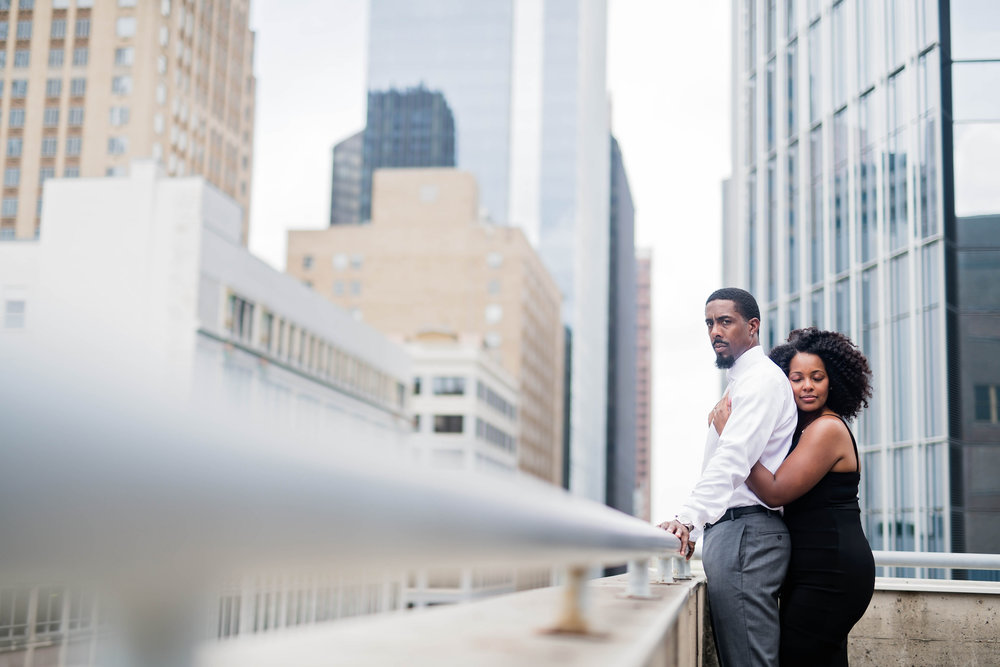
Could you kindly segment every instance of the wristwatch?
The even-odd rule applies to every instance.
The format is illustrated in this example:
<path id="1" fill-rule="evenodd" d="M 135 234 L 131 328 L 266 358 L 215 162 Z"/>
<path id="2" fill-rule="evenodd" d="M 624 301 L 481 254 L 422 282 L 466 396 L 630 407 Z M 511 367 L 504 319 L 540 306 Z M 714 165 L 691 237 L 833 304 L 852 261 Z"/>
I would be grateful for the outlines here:
<path id="1" fill-rule="evenodd" d="M 687 528 L 689 532 L 693 531 L 695 527 L 693 522 L 688 519 L 687 517 L 683 517 L 679 515 L 675 515 L 675 520 L 677 521 Z"/>

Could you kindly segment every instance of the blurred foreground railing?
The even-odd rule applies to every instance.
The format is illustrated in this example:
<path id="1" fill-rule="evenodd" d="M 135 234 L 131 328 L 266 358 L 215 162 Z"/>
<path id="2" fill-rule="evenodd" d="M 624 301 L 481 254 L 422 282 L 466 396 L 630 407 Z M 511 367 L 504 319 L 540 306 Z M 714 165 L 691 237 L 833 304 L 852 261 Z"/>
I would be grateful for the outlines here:
<path id="1" fill-rule="evenodd" d="M 564 568 L 568 593 L 563 610 L 551 610 L 555 630 L 586 632 L 581 590 L 587 570 L 596 566 L 632 563 L 634 591 L 642 596 L 648 581 L 645 562 L 677 550 L 676 538 L 637 519 L 537 482 L 421 470 L 384 452 L 357 453 L 336 438 L 289 442 L 300 436 L 274 430 L 266 415 L 241 415 L 214 405 L 191 406 L 158 385 L 143 384 L 140 373 L 111 377 L 96 371 L 0 353 L 0 417 L 3 445 L 0 472 L 0 587 L 48 581 L 91 586 L 116 599 L 121 607 L 128 654 L 135 665 L 188 664 L 192 646 L 201 639 L 193 621 L 208 590 L 224 579 L 245 572 L 398 571 L 424 567 L 492 566 Z"/>

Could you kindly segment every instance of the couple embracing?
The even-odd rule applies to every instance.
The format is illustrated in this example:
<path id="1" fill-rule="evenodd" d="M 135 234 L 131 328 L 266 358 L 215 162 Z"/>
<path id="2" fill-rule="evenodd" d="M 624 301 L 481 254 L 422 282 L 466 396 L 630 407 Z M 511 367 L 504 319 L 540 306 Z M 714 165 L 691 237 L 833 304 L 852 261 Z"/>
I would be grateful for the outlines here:
<path id="1" fill-rule="evenodd" d="M 787 341 L 766 355 L 759 344 L 760 311 L 754 297 L 744 290 L 728 288 L 715 291 L 706 302 L 705 319 L 718 367 L 727 369 L 728 388 L 710 415 L 702 476 L 674 520 L 660 525 L 680 538 L 682 552 L 690 559 L 695 541 L 704 536 L 703 559 L 717 648 L 722 666 L 767 665 L 847 665 L 847 635 L 871 602 L 874 583 L 874 562 L 861 526 L 858 499 L 860 461 L 856 443 L 846 421 L 858 415 L 871 393 L 871 373 L 865 356 L 843 334 L 809 328 L 792 331 Z"/>

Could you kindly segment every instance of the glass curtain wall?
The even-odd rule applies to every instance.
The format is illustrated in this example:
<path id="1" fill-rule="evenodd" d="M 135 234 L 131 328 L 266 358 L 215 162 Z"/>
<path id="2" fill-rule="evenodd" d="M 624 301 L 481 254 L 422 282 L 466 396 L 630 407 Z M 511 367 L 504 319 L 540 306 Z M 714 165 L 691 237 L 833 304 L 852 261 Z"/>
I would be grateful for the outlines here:
<path id="1" fill-rule="evenodd" d="M 947 382 L 945 214 L 946 163 L 943 156 L 943 102 L 940 3 L 929 0 L 804 0 L 797 2 L 738 0 L 737 90 L 742 90 L 742 103 L 736 106 L 734 146 L 741 154 L 734 164 L 745 253 L 738 280 L 757 296 L 775 335 L 765 332 L 764 344 L 781 342 L 791 328 L 808 325 L 843 331 L 864 350 L 874 370 L 875 396 L 854 427 L 862 454 L 862 505 L 865 530 L 874 549 L 949 550 L 953 547 Z M 955 127 L 955 145 L 969 133 L 984 135 L 1000 130 L 1000 60 L 955 73 L 957 105 L 962 76 L 984 91 L 984 78 L 997 77 L 971 115 L 985 116 L 987 127 Z M 972 42 L 991 59 L 1000 55 L 985 27 Z M 996 176 L 988 197 L 1000 198 Z M 911 574 L 901 568 L 885 574 Z"/>

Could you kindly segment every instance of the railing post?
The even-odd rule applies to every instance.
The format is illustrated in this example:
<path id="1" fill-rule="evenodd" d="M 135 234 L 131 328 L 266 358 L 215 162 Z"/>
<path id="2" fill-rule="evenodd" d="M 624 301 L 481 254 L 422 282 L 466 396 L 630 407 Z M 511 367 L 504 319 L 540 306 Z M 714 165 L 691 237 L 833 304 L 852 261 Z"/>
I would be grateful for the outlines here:
<path id="1" fill-rule="evenodd" d="M 692 577 L 690 566 L 690 561 L 682 556 L 674 556 L 673 562 L 674 567 L 673 578 L 676 580 L 690 580 Z"/>
<path id="2" fill-rule="evenodd" d="M 583 566 L 574 566 L 567 569 L 562 606 L 559 617 L 551 632 L 558 634 L 588 634 L 588 629 L 583 610 L 583 597 L 587 568 Z"/>
<path id="3" fill-rule="evenodd" d="M 633 598 L 647 599 L 652 598 L 649 577 L 648 559 L 635 559 L 628 562 L 628 581 L 626 597 Z"/>
<path id="4" fill-rule="evenodd" d="M 673 557 L 667 556 L 662 556 L 657 559 L 658 563 L 657 572 L 658 570 L 657 583 L 673 583 L 674 579 L 673 570 Z"/>

